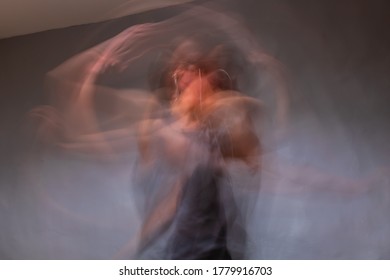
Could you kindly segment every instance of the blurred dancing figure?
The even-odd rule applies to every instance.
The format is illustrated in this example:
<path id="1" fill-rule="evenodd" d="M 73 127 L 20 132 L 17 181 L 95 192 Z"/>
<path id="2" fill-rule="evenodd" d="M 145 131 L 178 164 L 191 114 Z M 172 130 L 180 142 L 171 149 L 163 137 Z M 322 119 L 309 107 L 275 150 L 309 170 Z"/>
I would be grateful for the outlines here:
<path id="1" fill-rule="evenodd" d="M 129 237 L 129 244 L 123 246 L 119 256 L 140 257 L 159 240 L 161 235 L 170 236 L 160 258 L 181 259 L 217 259 L 246 258 L 245 218 L 249 214 L 242 210 L 249 203 L 236 203 L 235 191 L 242 188 L 241 184 L 232 184 L 228 170 L 233 160 L 254 173 L 260 169 L 260 156 L 262 148 L 259 138 L 259 124 L 262 119 L 259 87 L 272 83 L 277 85 L 275 92 L 268 87 L 268 93 L 279 107 L 275 115 L 279 118 L 284 112 L 284 95 L 278 91 L 278 79 L 273 72 L 277 67 L 275 61 L 258 47 L 253 39 L 237 20 L 222 13 L 206 7 L 195 7 L 165 21 L 132 26 L 110 39 L 70 59 L 49 73 L 47 83 L 52 106 L 42 106 L 33 111 L 32 115 L 40 119 L 39 135 L 43 139 L 68 152 L 110 162 L 125 159 L 139 163 L 132 177 L 145 178 L 135 183 L 132 190 L 142 223 L 137 235 Z M 256 200 L 256 194 L 251 199 Z"/>
<path id="2" fill-rule="evenodd" d="M 158 224 L 157 220 L 162 218 L 161 208 L 172 210 L 165 224 L 173 227 L 166 251 L 169 258 L 176 259 L 232 259 L 227 244 L 228 227 L 239 218 L 234 199 L 228 184 L 222 184 L 228 177 L 226 165 L 229 160 L 239 160 L 245 162 L 253 171 L 257 171 L 259 164 L 260 143 L 252 124 L 252 114 L 261 108 L 257 101 L 245 97 L 237 91 L 233 63 L 234 54 L 226 46 L 209 44 L 206 39 L 201 40 L 192 38 L 180 43 L 170 56 L 168 63 L 159 80 L 160 84 L 156 90 L 156 100 L 154 110 L 150 113 L 161 117 L 141 127 L 140 144 L 141 156 L 147 161 L 151 159 L 148 144 L 153 134 L 144 133 L 159 124 L 169 131 L 160 145 L 166 146 L 167 151 L 165 155 L 168 162 L 173 161 L 181 171 L 178 183 L 183 185 L 175 195 L 177 199 L 170 202 L 175 205 L 170 206 L 164 201 L 165 207 L 156 207 L 154 212 L 150 215 L 151 222 L 146 221 L 145 226 Z M 245 229 L 239 228 L 242 245 L 241 250 L 245 247 Z M 235 258 L 244 252 L 235 252 Z"/>

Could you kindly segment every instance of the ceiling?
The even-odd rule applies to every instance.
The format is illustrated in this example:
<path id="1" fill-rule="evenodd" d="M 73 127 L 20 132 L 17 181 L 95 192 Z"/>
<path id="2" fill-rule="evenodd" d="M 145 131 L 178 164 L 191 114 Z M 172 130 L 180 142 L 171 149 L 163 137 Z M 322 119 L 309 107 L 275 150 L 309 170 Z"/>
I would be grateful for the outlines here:
<path id="1" fill-rule="evenodd" d="M 160 8 L 192 1 L 193 0 L 66 0 L 0 0 L 0 38 L 5 38 L 32 33 L 53 29 L 96 22 L 124 16 L 158 8 Z"/>

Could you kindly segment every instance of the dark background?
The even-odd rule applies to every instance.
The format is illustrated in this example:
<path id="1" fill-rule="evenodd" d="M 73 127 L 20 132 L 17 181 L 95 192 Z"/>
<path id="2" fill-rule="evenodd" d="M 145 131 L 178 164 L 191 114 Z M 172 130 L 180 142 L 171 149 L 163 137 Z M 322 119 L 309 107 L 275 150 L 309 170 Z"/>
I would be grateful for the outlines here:
<path id="1" fill-rule="evenodd" d="M 390 60 L 389 49 L 390 5 L 388 1 L 338 0 L 321 1 L 295 0 L 264 1 L 247 0 L 243 1 L 219 1 L 223 5 L 240 14 L 265 49 L 282 62 L 287 70 L 290 83 L 291 128 L 288 140 L 278 151 L 278 155 L 293 165 L 321 171 L 321 175 L 312 178 L 307 174 L 293 174 L 304 190 L 297 193 L 280 195 L 278 191 L 260 196 L 250 230 L 255 246 L 249 257 L 275 259 L 340 259 L 390 259 L 390 221 L 388 214 L 390 209 L 389 180 Z M 34 146 L 33 134 L 26 116 L 30 110 L 47 102 L 43 84 L 46 73 L 74 55 L 114 35 L 133 24 L 162 20 L 180 11 L 180 7 L 162 9 L 107 22 L 59 29 L 0 40 L 0 167 L 0 258 L 8 259 L 63 258 L 110 258 L 125 240 L 129 225 L 118 227 L 116 233 L 97 227 L 72 222 L 60 215 L 48 214 L 49 208 L 41 209 L 39 198 L 30 193 L 29 182 L 22 174 L 25 157 Z M 279 180 L 278 188 L 288 189 L 292 181 Z M 122 213 L 122 209 L 104 212 L 109 220 L 108 213 Z M 302 173 L 298 167 L 284 174 Z M 364 192 L 354 193 L 355 183 L 359 189 L 363 186 Z M 70 163 L 56 162 L 59 168 Z M 99 197 L 93 197 L 95 207 L 99 202 Z M 128 217 L 117 218 L 119 224 Z M 79 176 L 77 184 L 83 186 Z M 78 203 L 85 201 L 80 197 Z"/>

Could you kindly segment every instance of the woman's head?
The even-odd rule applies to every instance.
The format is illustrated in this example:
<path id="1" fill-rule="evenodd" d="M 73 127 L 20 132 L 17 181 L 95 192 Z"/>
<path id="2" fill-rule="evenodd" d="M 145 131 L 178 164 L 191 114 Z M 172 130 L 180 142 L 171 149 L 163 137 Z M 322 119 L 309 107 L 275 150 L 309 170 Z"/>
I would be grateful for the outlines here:
<path id="1" fill-rule="evenodd" d="M 207 79 L 209 83 L 215 91 L 228 90 L 236 89 L 236 78 L 237 74 L 236 52 L 221 40 L 206 33 L 198 33 L 193 36 L 177 39 L 169 50 L 163 51 L 159 56 L 150 77 L 151 85 L 152 90 L 161 89 L 165 89 L 166 100 L 170 100 L 178 96 L 182 92 L 196 79 L 200 77 Z"/>

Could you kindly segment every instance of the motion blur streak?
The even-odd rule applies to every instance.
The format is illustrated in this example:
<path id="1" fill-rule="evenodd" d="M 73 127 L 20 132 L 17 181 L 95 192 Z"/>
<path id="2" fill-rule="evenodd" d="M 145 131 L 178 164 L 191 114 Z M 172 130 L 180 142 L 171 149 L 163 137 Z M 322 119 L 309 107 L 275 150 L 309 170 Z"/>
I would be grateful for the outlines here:
<path id="1" fill-rule="evenodd" d="M 251 210 L 256 199 L 246 198 L 247 209 L 238 209 L 231 188 L 242 188 L 229 183 L 228 164 L 233 161 L 242 162 L 253 174 L 259 171 L 262 147 L 260 138 L 261 110 L 259 96 L 260 67 L 266 67 L 270 77 L 279 65 L 259 47 L 249 33 L 236 18 L 205 6 L 191 7 L 179 15 L 162 22 L 137 25 L 131 27 L 109 40 L 72 58 L 49 73 L 47 83 L 53 106 L 39 107 L 31 112 L 32 117 L 41 119 L 37 136 L 45 143 L 69 152 L 86 155 L 110 162 L 133 158 L 137 160 L 136 175 L 145 174 L 132 188 L 143 196 L 143 202 L 138 199 L 140 212 L 139 219 L 142 224 L 134 237 L 130 236 L 128 248 L 139 248 L 127 253 L 140 257 L 165 234 L 169 232 L 167 245 L 160 257 L 179 259 L 244 258 L 246 249 L 246 226 L 244 220 Z M 279 84 L 271 94 L 275 95 L 275 123 L 280 124 L 286 112 L 287 104 L 281 97 L 287 98 Z M 143 80 L 148 82 L 148 87 L 133 84 L 131 88 L 121 89 L 111 80 L 121 76 L 131 80 L 138 72 L 145 73 Z M 96 106 L 100 97 L 104 95 L 104 104 Z M 116 257 L 126 254 L 126 249 L 122 248 Z M 156 182 L 144 181 L 150 176 L 155 177 Z M 243 87 L 246 78 L 252 78 L 253 84 L 247 83 Z M 136 142 L 139 150 L 133 150 Z M 141 64 L 148 65 L 143 71 Z M 258 185 L 251 190 L 258 191 Z M 240 92 L 245 88 L 245 95 Z"/>

